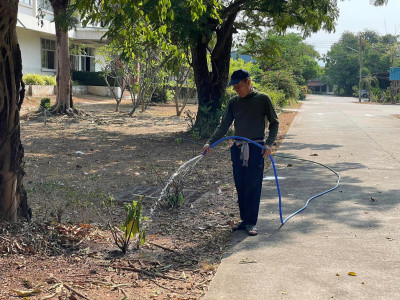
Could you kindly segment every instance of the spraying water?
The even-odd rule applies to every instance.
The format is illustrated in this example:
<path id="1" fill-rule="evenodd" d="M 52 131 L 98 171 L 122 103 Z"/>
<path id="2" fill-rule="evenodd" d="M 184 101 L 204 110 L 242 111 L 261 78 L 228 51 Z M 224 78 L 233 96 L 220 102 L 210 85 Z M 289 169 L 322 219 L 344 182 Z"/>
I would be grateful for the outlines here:
<path id="1" fill-rule="evenodd" d="M 172 175 L 167 183 L 164 188 L 163 188 L 159 197 L 152 208 L 150 209 L 150 213 L 149 217 L 150 219 L 152 215 L 159 202 L 165 197 L 169 189 L 169 188 L 173 182 L 179 178 L 184 178 L 190 170 L 192 170 L 201 159 L 204 155 L 200 154 L 181 165 L 176 172 Z"/>

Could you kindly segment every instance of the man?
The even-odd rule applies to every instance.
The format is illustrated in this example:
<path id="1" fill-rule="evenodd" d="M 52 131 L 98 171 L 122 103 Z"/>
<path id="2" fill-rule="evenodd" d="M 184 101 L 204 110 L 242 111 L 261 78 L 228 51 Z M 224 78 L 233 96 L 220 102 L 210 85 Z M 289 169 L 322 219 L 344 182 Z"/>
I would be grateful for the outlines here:
<path id="1" fill-rule="evenodd" d="M 221 122 L 212 136 L 203 147 L 202 153 L 208 154 L 211 150 L 210 146 L 225 135 L 233 121 L 234 123 L 235 135 L 250 139 L 264 146 L 264 150 L 253 144 L 236 139 L 231 148 L 231 157 L 233 168 L 233 174 L 238 197 L 238 201 L 241 221 L 233 226 L 233 230 L 245 229 L 249 235 L 257 235 L 256 223 L 257 223 L 261 192 L 263 178 L 264 162 L 265 157 L 271 155 L 271 147 L 277 136 L 279 124 L 278 118 L 270 98 L 268 95 L 253 90 L 249 73 L 245 70 L 240 69 L 233 72 L 229 85 L 234 87 L 237 96 L 232 97 L 229 102 Z M 266 118 L 269 123 L 269 129 L 268 138 L 264 140 L 266 124 Z"/>

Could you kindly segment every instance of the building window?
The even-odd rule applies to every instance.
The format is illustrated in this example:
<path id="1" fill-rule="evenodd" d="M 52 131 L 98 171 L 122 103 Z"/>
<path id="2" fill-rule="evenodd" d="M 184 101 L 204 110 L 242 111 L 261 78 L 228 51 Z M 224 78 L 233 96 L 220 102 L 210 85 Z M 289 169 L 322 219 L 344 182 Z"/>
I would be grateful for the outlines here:
<path id="1" fill-rule="evenodd" d="M 79 57 L 74 55 L 70 55 L 70 65 L 72 70 L 74 70 L 78 71 L 79 69 Z"/>
<path id="2" fill-rule="evenodd" d="M 53 11 L 52 6 L 51 7 L 50 1 L 46 0 L 38 0 L 38 5 L 39 9 L 40 9 L 52 12 Z"/>
<path id="3" fill-rule="evenodd" d="M 95 64 L 94 59 L 95 61 L 94 53 L 94 49 L 92 48 L 84 48 L 81 57 L 81 67 L 83 71 L 87 71 L 94 72 L 95 70 L 94 65 L 95 67 Z"/>
<path id="4" fill-rule="evenodd" d="M 20 0 L 19 3 L 22 4 L 28 5 L 31 6 L 32 4 L 32 0 Z"/>
<path id="5" fill-rule="evenodd" d="M 41 64 L 42 68 L 44 68 L 54 70 L 55 68 L 55 60 L 56 56 L 55 54 L 56 46 L 56 42 L 52 40 L 42 39 L 41 40 Z"/>
<path id="6" fill-rule="evenodd" d="M 83 48 L 77 51 L 76 51 L 77 47 L 72 51 L 74 52 L 78 52 L 78 54 L 70 56 L 70 60 L 71 66 L 72 69 L 78 71 L 83 71 L 94 72 L 95 70 L 95 60 L 94 49 L 92 48 Z"/>

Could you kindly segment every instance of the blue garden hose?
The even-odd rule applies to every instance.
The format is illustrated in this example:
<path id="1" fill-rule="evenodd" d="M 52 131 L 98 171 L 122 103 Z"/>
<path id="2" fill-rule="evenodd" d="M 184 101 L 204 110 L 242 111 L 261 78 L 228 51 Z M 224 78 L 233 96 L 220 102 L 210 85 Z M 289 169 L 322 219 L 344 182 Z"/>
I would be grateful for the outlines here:
<path id="1" fill-rule="evenodd" d="M 289 156 L 275 155 L 280 157 L 298 160 L 310 162 L 317 164 L 329 169 L 331 171 L 336 174 L 338 178 L 336 186 L 332 188 L 318 194 L 308 199 L 303 207 L 290 215 L 284 219 L 282 215 L 282 204 L 280 188 L 276 169 L 273 157 L 269 155 L 270 160 L 273 167 L 277 188 L 279 199 L 279 210 L 281 225 L 285 224 L 288 220 L 297 214 L 306 209 L 310 201 L 316 198 L 334 190 L 339 186 L 340 179 L 340 175 L 336 171 L 329 167 L 323 164 L 309 160 L 292 157 Z M 256 142 L 246 138 L 238 136 L 229 136 L 221 139 L 212 144 L 210 147 L 211 149 L 223 141 L 230 139 L 243 140 L 253 144 L 261 148 L 261 149 L 265 149 L 264 146 Z M 204 151 L 203 155 L 206 153 Z"/>

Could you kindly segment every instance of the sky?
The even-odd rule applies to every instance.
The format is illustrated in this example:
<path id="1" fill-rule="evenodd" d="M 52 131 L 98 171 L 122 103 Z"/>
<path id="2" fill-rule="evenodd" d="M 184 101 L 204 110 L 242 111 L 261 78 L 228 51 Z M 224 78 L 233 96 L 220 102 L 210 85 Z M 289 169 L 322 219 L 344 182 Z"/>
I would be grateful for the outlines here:
<path id="1" fill-rule="evenodd" d="M 375 31 L 380 35 L 391 34 L 396 35 L 396 34 L 400 35 L 400 0 L 389 0 L 388 4 L 380 7 L 376 7 L 370 4 L 370 0 L 346 0 L 342 1 L 338 0 L 338 6 L 340 11 L 338 20 L 336 22 L 336 33 L 328 33 L 324 31 L 321 31 L 313 35 L 305 40 L 306 43 L 314 46 L 317 51 L 321 54 L 326 54 L 330 49 L 331 45 L 339 40 L 343 32 L 348 31 L 355 33 L 361 32 L 367 29 Z"/>

